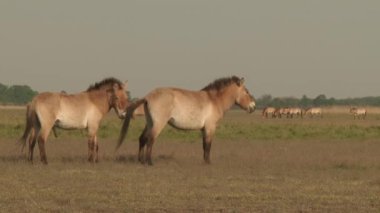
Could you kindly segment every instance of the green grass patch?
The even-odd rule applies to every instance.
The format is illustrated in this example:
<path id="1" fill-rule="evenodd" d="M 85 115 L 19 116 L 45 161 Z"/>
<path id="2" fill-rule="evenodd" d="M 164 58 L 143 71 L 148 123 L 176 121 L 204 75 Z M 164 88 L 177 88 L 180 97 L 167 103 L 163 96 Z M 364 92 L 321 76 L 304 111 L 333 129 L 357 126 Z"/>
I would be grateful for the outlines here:
<path id="1" fill-rule="evenodd" d="M 380 127 L 376 119 L 372 121 L 354 121 L 351 117 L 343 118 L 333 114 L 329 119 L 326 114 L 325 119 L 312 120 L 302 119 L 277 119 L 279 120 L 269 119 L 263 120 L 258 115 L 250 117 L 246 117 L 242 118 L 236 111 L 227 115 L 220 123 L 216 131 L 215 139 L 238 140 L 242 139 L 249 140 L 298 140 L 321 139 L 329 139 L 344 140 L 351 139 L 355 140 L 374 139 L 380 138 Z M 0 110 L 0 137 L 11 139 L 18 139 L 23 133 L 25 126 L 24 110 L 3 110 Z M 98 132 L 98 137 L 103 139 L 108 138 L 117 139 L 119 135 L 122 124 L 122 120 L 110 113 L 102 122 Z M 199 141 L 201 137 L 200 131 L 183 131 L 172 128 L 168 125 L 158 137 L 165 139 L 176 139 L 189 142 Z M 137 140 L 143 129 L 146 121 L 141 117 L 131 121 L 130 128 L 127 136 L 127 140 Z M 67 131 L 58 129 L 58 136 L 65 138 L 82 138 L 87 136 L 87 130 L 71 130 Z"/>

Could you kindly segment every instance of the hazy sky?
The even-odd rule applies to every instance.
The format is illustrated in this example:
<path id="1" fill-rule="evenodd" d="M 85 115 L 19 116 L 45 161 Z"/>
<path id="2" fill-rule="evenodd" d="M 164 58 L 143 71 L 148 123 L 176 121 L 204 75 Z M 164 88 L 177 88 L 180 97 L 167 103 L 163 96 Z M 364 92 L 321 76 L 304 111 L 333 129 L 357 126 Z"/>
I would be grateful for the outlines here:
<path id="1" fill-rule="evenodd" d="M 38 91 L 57 91 L 78 92 L 86 89 L 90 84 L 110 76 L 129 81 L 129 88 L 134 96 L 141 96 L 157 86 L 174 86 L 197 90 L 219 77 L 235 75 L 245 77 L 247 86 L 256 97 L 266 94 L 277 96 L 293 96 L 300 97 L 305 93 L 309 98 L 322 94 L 336 98 L 368 96 L 380 96 L 380 0 L 276 0 L 246 0 L 138 0 L 134 1 L 122 0 L 115 1 L 75 0 L 54 1 L 0 0 L 0 82 L 7 85 L 18 84 L 26 84 Z"/>

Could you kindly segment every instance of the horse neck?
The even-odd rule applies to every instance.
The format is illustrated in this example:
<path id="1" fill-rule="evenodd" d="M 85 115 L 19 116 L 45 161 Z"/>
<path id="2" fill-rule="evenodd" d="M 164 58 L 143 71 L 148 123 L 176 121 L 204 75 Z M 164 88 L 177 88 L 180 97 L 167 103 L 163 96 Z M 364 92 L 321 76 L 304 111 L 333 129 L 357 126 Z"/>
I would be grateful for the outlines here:
<path id="1" fill-rule="evenodd" d="M 225 88 L 220 91 L 211 91 L 209 92 L 210 96 L 212 96 L 215 101 L 220 109 L 224 112 L 225 112 L 231 108 L 235 103 L 236 98 L 235 96 L 237 95 L 231 95 L 231 92 L 229 92 L 229 88 Z"/>
<path id="2" fill-rule="evenodd" d="M 111 110 L 111 108 L 109 104 L 109 99 L 105 90 L 99 89 L 100 90 L 96 90 L 87 92 L 93 104 L 97 106 L 97 107 L 103 114 L 103 115 L 107 113 Z"/>

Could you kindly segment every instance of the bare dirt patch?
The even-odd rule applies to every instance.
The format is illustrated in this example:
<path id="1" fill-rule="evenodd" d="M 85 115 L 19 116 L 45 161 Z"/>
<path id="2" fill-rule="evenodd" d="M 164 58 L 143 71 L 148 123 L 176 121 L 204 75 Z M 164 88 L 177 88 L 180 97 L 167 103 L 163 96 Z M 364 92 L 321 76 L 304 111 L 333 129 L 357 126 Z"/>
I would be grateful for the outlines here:
<path id="1" fill-rule="evenodd" d="M 154 147 L 154 167 L 149 167 L 136 162 L 137 143 L 127 142 L 117 154 L 113 153 L 114 141 L 105 140 L 101 144 L 101 162 L 92 165 L 86 161 L 87 149 L 86 141 L 80 140 L 57 140 L 50 141 L 48 145 L 49 166 L 45 166 L 37 161 L 32 165 L 26 161 L 23 155 L 19 155 L 13 145 L 13 141 L 1 141 L 0 176 L 0 209 L 4 211 L 80 211 L 84 212 L 97 211 L 114 211 L 203 212 L 215 211 L 228 212 L 349 212 L 377 212 L 380 207 L 380 143 L 373 141 L 280 141 L 273 142 L 263 141 L 215 141 L 212 150 L 212 165 L 203 164 L 201 143 L 191 143 L 180 141 L 159 141 Z"/>

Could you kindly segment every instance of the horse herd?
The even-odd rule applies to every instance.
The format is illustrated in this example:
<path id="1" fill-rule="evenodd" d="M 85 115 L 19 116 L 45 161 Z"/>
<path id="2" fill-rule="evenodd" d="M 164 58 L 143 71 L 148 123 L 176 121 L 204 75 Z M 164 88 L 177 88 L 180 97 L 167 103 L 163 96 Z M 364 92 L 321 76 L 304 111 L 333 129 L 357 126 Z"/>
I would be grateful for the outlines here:
<path id="1" fill-rule="evenodd" d="M 304 109 L 297 107 L 285 107 L 279 108 L 269 107 L 265 107 L 262 112 L 262 116 L 266 118 L 280 118 L 284 117 L 289 118 L 294 118 L 298 117 L 303 118 L 303 116 L 308 115 L 311 117 L 318 117 L 322 118 L 323 117 L 322 113 L 322 109 L 318 107 L 313 107 L 305 109 Z"/>
<path id="2" fill-rule="evenodd" d="M 55 135 L 55 128 L 68 129 L 87 129 L 88 137 L 88 161 L 97 163 L 99 149 L 97 134 L 101 121 L 112 108 L 120 119 L 124 119 L 116 149 L 121 146 L 128 132 L 131 119 L 137 115 L 145 116 L 146 124 L 139 138 L 139 144 L 138 161 L 152 165 L 152 147 L 160 133 L 167 124 L 182 130 L 200 130 L 203 138 L 203 158 L 206 163 L 210 163 L 210 154 L 211 146 L 218 122 L 222 119 L 227 110 L 236 105 L 250 113 L 254 111 L 256 107 L 255 99 L 245 87 L 244 78 L 233 76 L 215 80 L 199 91 L 193 91 L 179 88 L 167 87 L 154 89 L 142 98 L 130 103 L 127 93 L 127 82 L 124 83 L 115 78 L 108 78 L 89 86 L 87 90 L 76 94 L 45 92 L 37 94 L 27 106 L 25 130 L 20 140 L 24 148 L 28 144 L 28 161 L 33 162 L 34 147 L 38 141 L 41 163 L 48 164 L 45 145 L 51 130 Z M 322 118 L 322 109 L 317 107 L 303 109 L 296 107 L 288 107 L 282 108 L 266 107 L 262 113 L 263 117 L 279 118 L 284 117 L 291 118 L 307 116 L 313 117 L 318 116 Z M 351 108 L 350 113 L 354 114 L 354 119 L 365 119 L 367 112 L 364 108 Z"/>
<path id="3" fill-rule="evenodd" d="M 305 116 L 309 116 L 310 118 L 317 117 L 321 118 L 323 117 L 322 108 L 318 107 L 312 107 L 304 109 L 303 109 L 299 107 L 285 107 L 279 108 L 269 107 L 265 107 L 262 112 L 262 117 L 267 118 L 280 118 L 284 117 L 289 118 L 296 118 L 298 117 L 302 118 Z M 365 119 L 366 115 L 367 115 L 367 111 L 365 108 L 351 107 L 350 108 L 349 112 L 353 115 L 354 119 Z"/>
<path id="4" fill-rule="evenodd" d="M 233 76 L 215 80 L 199 91 L 192 91 L 179 88 L 166 87 L 154 89 L 145 96 L 135 102 L 131 103 L 126 92 L 128 85 L 115 78 L 107 78 L 90 86 L 86 91 L 75 94 L 45 92 L 36 95 L 27 106 L 26 115 L 26 125 L 25 130 L 20 140 L 24 147 L 28 144 L 28 160 L 33 163 L 33 154 L 35 145 L 38 141 L 41 162 L 48 164 L 45 145 L 50 132 L 56 128 L 69 129 L 87 129 L 88 135 L 88 161 L 97 163 L 99 147 L 96 135 L 101 121 L 108 112 L 113 108 L 120 119 L 124 119 L 117 145 L 118 149 L 127 135 L 130 122 L 138 108 L 142 109 L 146 120 L 146 125 L 139 138 L 139 148 L 138 161 L 152 165 L 151 153 L 153 145 L 163 128 L 168 124 L 178 129 L 187 130 L 201 130 L 203 137 L 204 162 L 210 163 L 210 155 L 211 145 L 218 121 L 222 118 L 227 110 L 236 104 L 251 114 L 255 109 L 255 100 L 244 85 L 244 78 Z"/>

